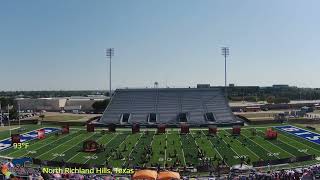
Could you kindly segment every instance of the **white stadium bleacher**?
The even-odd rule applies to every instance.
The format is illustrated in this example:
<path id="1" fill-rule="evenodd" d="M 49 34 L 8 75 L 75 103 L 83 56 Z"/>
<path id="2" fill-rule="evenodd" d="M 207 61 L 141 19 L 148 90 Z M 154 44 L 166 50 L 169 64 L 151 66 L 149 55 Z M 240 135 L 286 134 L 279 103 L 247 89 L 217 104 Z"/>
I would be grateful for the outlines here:
<path id="1" fill-rule="evenodd" d="M 114 94 L 109 104 L 99 122 L 103 124 L 116 124 L 120 125 L 133 124 L 146 124 L 144 125 L 159 124 L 176 125 L 184 122 L 191 125 L 204 125 L 213 124 L 222 125 L 242 124 L 242 122 L 234 116 L 222 91 L 218 88 L 155 88 L 153 89 L 117 89 Z"/>

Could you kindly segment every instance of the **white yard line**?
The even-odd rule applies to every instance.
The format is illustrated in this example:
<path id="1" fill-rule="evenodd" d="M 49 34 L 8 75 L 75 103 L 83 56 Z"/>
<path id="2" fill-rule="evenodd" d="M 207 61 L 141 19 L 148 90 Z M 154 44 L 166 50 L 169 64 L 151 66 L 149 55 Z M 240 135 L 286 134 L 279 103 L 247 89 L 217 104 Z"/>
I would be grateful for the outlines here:
<path id="1" fill-rule="evenodd" d="M 22 134 L 19 135 L 23 135 L 29 133 L 33 131 L 35 131 L 46 128 L 52 128 L 59 129 L 55 127 L 44 127 L 42 128 L 36 129 L 29 131 L 25 132 Z M 11 140 L 11 137 L 3 139 L 0 140 L 0 141 L 9 140 Z M 18 129 L 20 127 L 15 128 L 11 129 L 12 130 Z M 52 131 L 54 132 L 48 133 L 51 134 L 55 132 L 57 131 Z M 8 131 L 10 131 L 9 129 Z M 47 133 L 46 135 L 48 135 Z M 34 140 L 33 138 L 32 140 Z M 29 141 L 31 141 L 30 139 Z"/>
<path id="2" fill-rule="evenodd" d="M 194 140 L 195 143 L 197 147 L 198 151 L 199 153 L 200 151 L 199 147 L 198 149 L 199 146 L 196 140 Z M 194 137 L 192 133 L 190 132 L 192 138 L 194 139 Z"/>
<path id="3" fill-rule="evenodd" d="M 221 154 L 220 154 L 218 150 L 214 147 L 214 149 L 218 155 L 219 155 L 222 160 L 223 158 Z M 208 140 L 212 146 L 213 147 L 214 146 L 212 142 L 209 140 Z M 204 132 L 201 130 L 202 134 L 205 136 L 206 136 Z M 228 164 L 227 163 L 227 165 L 228 165 Z"/>
<path id="4" fill-rule="evenodd" d="M 157 132 L 154 132 L 151 143 L 150 144 L 151 149 L 152 147 L 152 145 L 154 140 L 155 134 Z M 145 162 L 143 166 L 145 166 L 146 163 Z M 151 160 L 151 157 L 150 158 Z"/>
<path id="5" fill-rule="evenodd" d="M 243 133 L 241 135 L 245 136 L 246 138 L 254 143 L 259 146 L 266 151 L 273 154 L 273 153 L 266 149 L 258 143 L 256 143 L 256 142 L 252 140 Z M 279 155 L 274 156 L 279 159 L 280 159 L 279 156 Z"/>
<path id="6" fill-rule="evenodd" d="M 129 157 L 132 153 L 137 145 L 141 139 L 143 135 L 143 133 L 141 133 L 140 138 L 135 144 L 134 147 L 134 149 L 132 149 L 128 156 Z"/>
<path id="7" fill-rule="evenodd" d="M 294 149 L 299 150 L 297 148 L 283 141 L 278 137 L 277 140 L 278 140 L 284 143 L 285 144 L 289 145 L 290 146 Z M 259 130 L 257 131 L 261 131 L 261 132 L 263 131 Z M 311 154 L 307 153 L 305 154 L 309 154 L 309 155 Z M 289 153 L 290 152 L 286 151 L 287 152 Z M 290 154 L 291 154 L 292 153 L 290 153 Z"/>
<path id="8" fill-rule="evenodd" d="M 293 133 L 293 134 L 290 133 L 286 131 L 284 131 L 280 129 L 276 128 L 278 130 L 282 132 L 284 132 L 294 136 L 302 139 L 313 143 L 317 145 L 320 145 L 320 144 L 313 141 L 307 138 L 303 138 Z M 305 129 L 298 126 L 288 125 L 294 127 L 295 128 L 299 128 L 297 129 L 303 130 L 307 132 L 312 133 L 318 135 L 320 135 L 317 131 L 313 132 L 315 131 L 310 131 Z"/>
<path id="9" fill-rule="evenodd" d="M 181 149 L 184 163 L 185 167 L 186 165 L 186 161 L 184 152 L 182 142 L 180 139 Z M 180 137 L 181 139 L 181 134 Z"/>
<path id="10" fill-rule="evenodd" d="M 119 144 L 117 148 L 119 148 L 126 140 L 129 136 L 128 134 L 125 139 Z M 109 157 L 106 159 L 109 160 L 111 158 L 112 154 L 112 152 Z"/>
<path id="11" fill-rule="evenodd" d="M 154 140 L 155 134 L 154 132 L 154 134 L 152 140 L 150 144 L 151 147 L 152 145 Z"/>
<path id="12" fill-rule="evenodd" d="M 283 143 L 288 145 L 292 147 L 292 148 L 298 150 L 296 151 L 300 152 L 299 149 L 296 148 L 296 147 L 289 144 L 279 139 L 278 140 L 282 142 L 283 142 Z M 301 152 L 307 154 L 308 155 L 312 155 L 307 152 Z M 289 153 L 288 150 L 287 152 Z"/>
<path id="13" fill-rule="evenodd" d="M 80 143 L 76 144 L 76 145 L 66 149 L 66 150 L 59 154 L 63 154 L 67 151 L 78 145 Z M 92 137 L 94 134 L 91 135 L 91 136 L 85 139 L 86 140 Z M 57 157 L 54 157 L 49 160 L 52 160 Z M 67 160 L 67 162 L 68 162 L 68 161 Z"/>
<path id="14" fill-rule="evenodd" d="M 311 149 L 316 150 L 314 151 L 320 152 L 320 150 L 314 148 L 308 145 L 302 143 L 288 136 L 284 135 L 281 136 L 285 136 L 283 137 L 287 138 L 300 144 L 308 147 Z"/>
<path id="15" fill-rule="evenodd" d="M 260 157 L 254 152 L 249 148 L 248 147 L 244 147 L 247 149 L 255 155 L 258 159 L 263 159 Z M 236 137 L 236 141 L 238 141 L 241 145 L 241 143 Z M 225 130 L 222 130 L 224 131 L 229 134 L 230 133 Z"/>
<path id="16" fill-rule="evenodd" d="M 239 158 L 240 156 L 231 146 L 230 144 L 230 148 Z M 217 137 L 221 137 L 223 142 L 226 144 L 228 144 L 221 136 L 217 135 Z"/>
<path id="17" fill-rule="evenodd" d="M 107 145 L 117 136 L 119 135 L 117 134 L 113 136 L 105 145 Z M 85 164 L 91 159 L 89 158 L 88 157 L 88 161 L 87 159 L 84 164 Z M 103 138 L 105 135 L 104 135 L 98 139 L 97 141 L 98 143 L 99 139 Z M 95 153 L 91 156 L 90 157 L 92 157 L 94 156 L 98 153 Z M 79 153 L 80 153 L 80 152 L 79 151 Z"/>
<path id="18" fill-rule="evenodd" d="M 49 144 L 45 144 L 45 145 L 39 147 L 33 150 L 34 151 L 38 150 L 39 149 L 48 145 Z M 56 140 L 50 143 L 56 143 L 54 142 L 61 140 L 59 139 Z M 15 151 L 8 154 L 8 155 L 12 154 L 18 151 Z M 50 137 L 47 139 L 43 139 L 46 140 L 47 140 L 54 137 L 54 136 Z M 35 143 L 40 143 L 43 141 L 39 140 L 41 141 L 39 141 Z M 29 153 L 25 154 L 23 155 L 25 156 Z M 31 144 L 34 145 L 36 144 Z"/>
<path id="19" fill-rule="evenodd" d="M 11 152 L 12 153 L 7 154 L 7 156 L 11 156 L 10 155 L 18 152 L 21 151 L 26 150 L 24 149 L 19 149 L 19 150 Z M 42 143 L 41 139 L 40 141 L 37 142 L 33 144 L 31 144 L 31 146 L 36 145 L 40 143 Z M 44 144 L 46 145 L 40 146 L 40 147 L 35 149 L 34 151 L 39 149 L 43 147 L 48 145 L 49 144 Z M 49 139 L 53 137 L 49 137 L 48 139 L 44 139 L 47 140 Z M 53 142 L 57 141 L 59 140 L 56 140 Z M 28 155 L 26 154 L 25 154 L 23 155 Z"/>
<path id="20" fill-rule="evenodd" d="M 44 155 L 45 154 L 46 154 L 56 149 L 61 146 L 66 144 L 68 142 L 73 140 L 81 135 L 82 135 L 84 134 L 80 134 L 76 136 L 67 141 L 66 141 L 63 143 L 62 143 L 59 145 L 44 153 L 40 155 L 39 155 L 36 157 L 34 158 L 37 158 Z"/>
<path id="21" fill-rule="evenodd" d="M 129 159 L 131 154 L 132 154 L 135 149 L 135 148 L 141 139 L 144 133 L 141 133 L 140 138 L 135 144 L 133 147 L 134 147 L 131 151 L 127 157 Z M 123 165 L 126 163 L 124 160 Z"/>
<path id="22" fill-rule="evenodd" d="M 239 158 L 240 156 L 231 146 L 230 144 L 230 148 Z M 229 144 L 223 139 L 222 137 L 222 141 L 226 144 Z M 219 134 L 218 137 L 220 137 Z"/>
<path id="23" fill-rule="evenodd" d="M 77 153 L 66 161 L 67 162 L 68 162 L 73 158 L 80 153 L 82 152 L 79 152 Z M 94 134 L 89 137 L 84 140 L 86 140 L 92 137 Z M 68 151 L 70 149 L 74 147 L 73 145 L 71 148 L 68 148 Z M 67 150 L 63 152 L 63 153 L 67 151 Z M 101 138 L 100 136 L 99 140 Z M 78 145 L 74 145 L 76 146 Z"/>
<path id="24" fill-rule="evenodd" d="M 274 145 L 274 144 L 267 140 L 267 142 L 273 146 L 278 148 L 285 152 L 286 152 L 294 157 L 296 157 L 296 156 L 287 151 L 283 149 L 279 146 Z M 263 137 L 261 137 L 258 135 L 261 139 Z M 259 130 L 258 129 L 258 131 L 259 131 Z"/>

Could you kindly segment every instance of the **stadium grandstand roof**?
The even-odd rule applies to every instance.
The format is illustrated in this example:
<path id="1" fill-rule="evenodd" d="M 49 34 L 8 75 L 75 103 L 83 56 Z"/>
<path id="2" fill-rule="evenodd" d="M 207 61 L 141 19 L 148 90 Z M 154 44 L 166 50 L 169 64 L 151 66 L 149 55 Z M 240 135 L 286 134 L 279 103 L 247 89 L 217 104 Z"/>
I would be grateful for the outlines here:
<path id="1" fill-rule="evenodd" d="M 222 91 L 218 88 L 155 88 L 151 89 L 117 89 L 114 94 L 109 104 L 99 122 L 103 124 L 118 124 L 122 125 L 131 124 L 139 124 L 152 125 L 159 124 L 176 125 L 182 123 L 186 123 L 192 125 L 223 124 L 238 124 L 243 122 L 234 116 Z"/>

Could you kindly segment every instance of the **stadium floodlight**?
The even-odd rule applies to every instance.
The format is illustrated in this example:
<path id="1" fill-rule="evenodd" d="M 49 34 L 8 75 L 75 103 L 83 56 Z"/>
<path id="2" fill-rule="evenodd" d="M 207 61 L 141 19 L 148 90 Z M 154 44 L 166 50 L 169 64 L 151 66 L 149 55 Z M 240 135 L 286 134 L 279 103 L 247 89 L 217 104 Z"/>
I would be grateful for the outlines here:
<path id="1" fill-rule="evenodd" d="M 229 57 L 229 47 L 222 47 L 221 49 L 223 57 L 224 55 L 225 65 L 225 93 L 227 93 L 227 65 L 226 60 L 228 55 Z"/>
<path id="2" fill-rule="evenodd" d="M 112 60 L 111 62 L 113 55 L 114 57 L 114 48 L 110 48 L 106 49 L 106 57 L 109 58 L 110 63 L 109 68 L 109 74 L 110 72 L 109 77 L 109 88 L 110 88 L 109 92 L 109 96 L 110 98 L 112 94 L 111 90 L 112 92 L 111 79 L 111 64 Z"/>

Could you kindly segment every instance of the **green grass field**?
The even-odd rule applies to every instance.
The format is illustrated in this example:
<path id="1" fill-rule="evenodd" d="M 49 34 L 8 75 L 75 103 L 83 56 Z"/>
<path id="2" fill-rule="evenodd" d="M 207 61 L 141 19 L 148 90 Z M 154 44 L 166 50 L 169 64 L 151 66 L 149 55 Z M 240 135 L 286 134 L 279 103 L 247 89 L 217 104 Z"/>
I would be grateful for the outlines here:
<path id="1" fill-rule="evenodd" d="M 43 160 L 47 160 L 60 161 L 93 165 L 103 165 L 107 164 L 116 167 L 131 167 L 135 165 L 139 166 L 154 167 L 194 167 L 202 163 L 206 160 L 215 165 L 223 159 L 227 165 L 231 166 L 240 163 L 244 161 L 248 164 L 258 161 L 265 160 L 271 160 L 309 155 L 314 155 L 320 158 L 320 146 L 311 142 L 302 139 L 286 133 L 280 132 L 277 140 L 265 140 L 264 133 L 267 127 L 256 127 L 257 134 L 253 135 L 250 127 L 242 129 L 240 136 L 231 136 L 231 129 L 219 129 L 217 136 L 208 136 L 208 130 L 204 129 L 199 129 L 191 130 L 191 133 L 183 135 L 179 133 L 178 129 L 168 129 L 166 134 L 158 134 L 153 130 L 149 129 L 140 133 L 133 134 L 129 131 L 119 131 L 115 133 L 102 133 L 98 130 L 93 133 L 89 133 L 84 130 L 78 129 L 71 129 L 70 134 L 57 136 L 53 135 L 46 136 L 46 139 L 30 141 L 30 146 L 26 149 L 10 149 L 0 152 L 0 155 L 11 157 L 31 157 Z M 106 149 L 104 152 L 94 153 L 89 153 L 81 152 L 83 142 L 87 140 L 94 140 L 101 144 L 105 145 Z M 28 126 L 28 130 L 35 128 L 34 126 Z M 305 162 L 306 164 L 312 162 Z"/>
<path id="2" fill-rule="evenodd" d="M 86 117 L 87 116 L 75 115 L 51 115 L 49 116 L 45 116 L 44 119 L 46 121 L 67 121 L 78 120 Z"/>
<path id="3" fill-rule="evenodd" d="M 19 133 L 24 133 L 37 129 L 41 128 L 41 126 L 32 124 L 28 125 L 25 125 L 21 126 L 25 129 L 23 131 L 19 131 L 19 126 L 17 125 L 11 126 L 11 132 L 12 134 Z M 0 127 L 0 138 L 1 140 L 9 137 L 9 132 L 10 134 L 9 129 L 10 129 L 9 126 L 4 126 L 6 127 Z"/>

